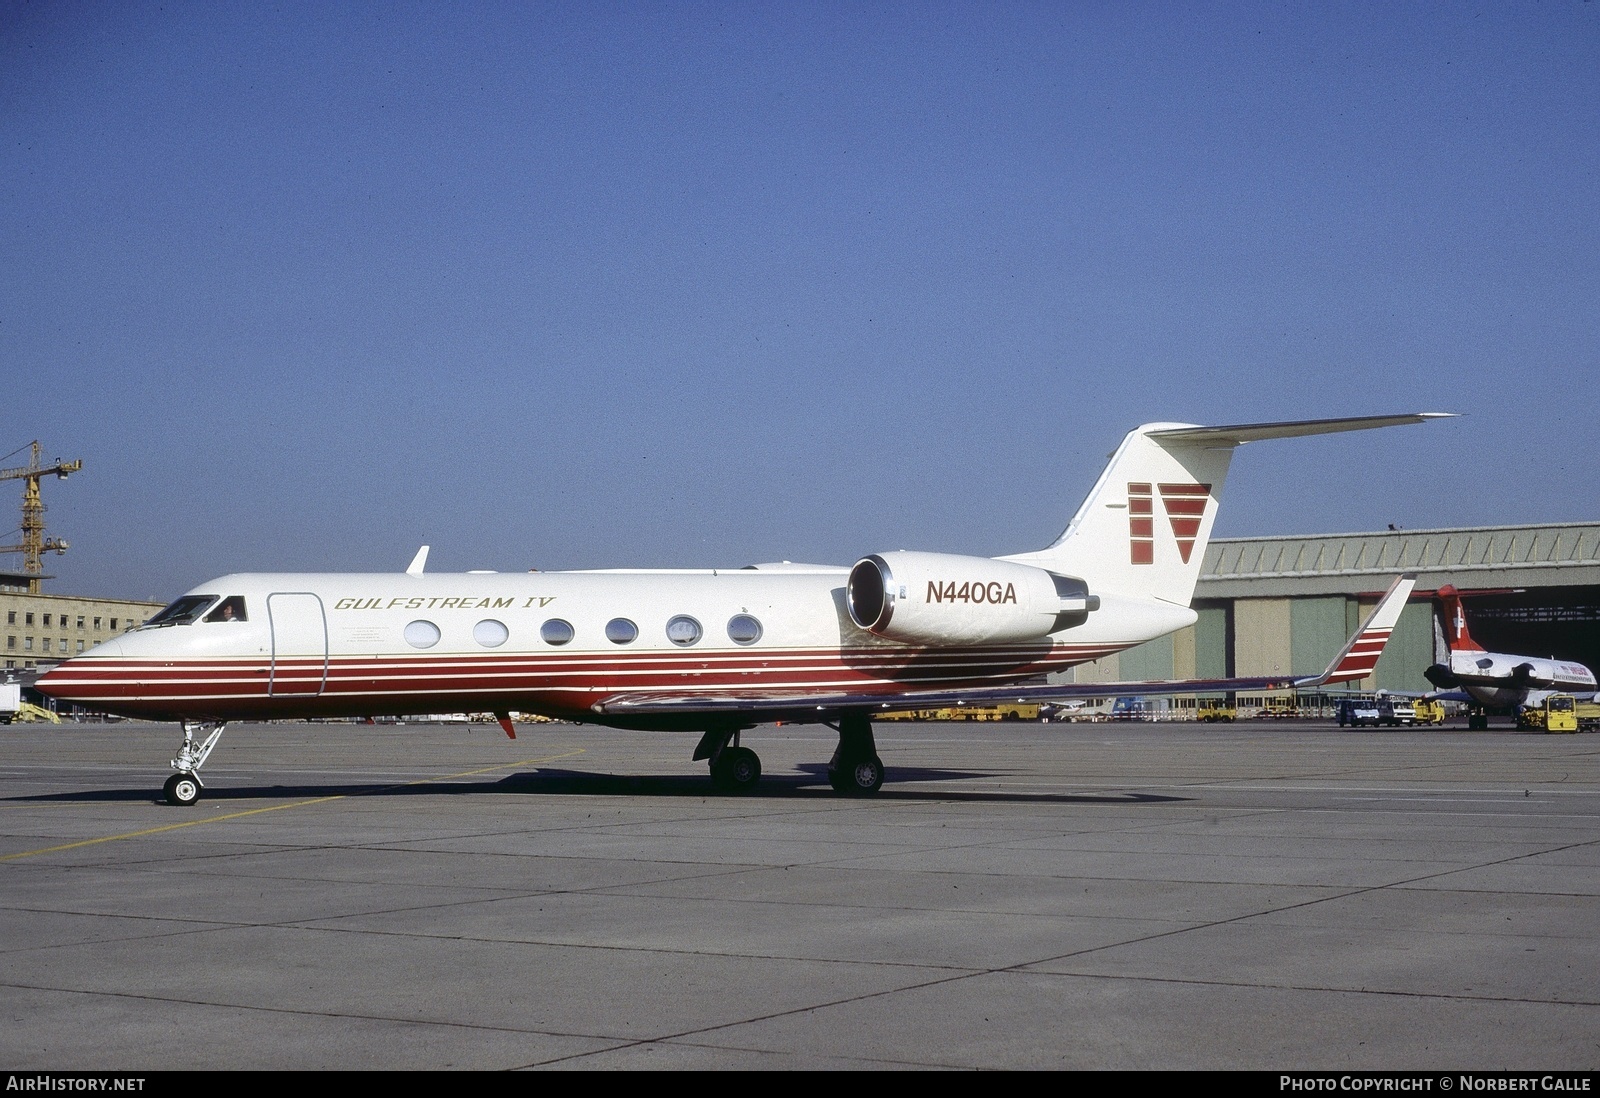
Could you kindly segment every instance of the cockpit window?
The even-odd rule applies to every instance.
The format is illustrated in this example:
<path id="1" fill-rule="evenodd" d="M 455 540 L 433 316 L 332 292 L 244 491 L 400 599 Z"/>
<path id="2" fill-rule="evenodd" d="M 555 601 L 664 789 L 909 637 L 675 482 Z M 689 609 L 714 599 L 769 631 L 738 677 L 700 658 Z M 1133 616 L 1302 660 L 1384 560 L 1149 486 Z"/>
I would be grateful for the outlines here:
<path id="1" fill-rule="evenodd" d="M 214 610 L 205 617 L 205 622 L 242 622 L 247 620 L 244 597 L 236 595 L 225 598 Z"/>
<path id="2" fill-rule="evenodd" d="M 146 622 L 144 627 L 160 627 L 192 624 L 201 614 L 217 600 L 218 596 L 211 594 L 183 596 L 166 607 Z"/>

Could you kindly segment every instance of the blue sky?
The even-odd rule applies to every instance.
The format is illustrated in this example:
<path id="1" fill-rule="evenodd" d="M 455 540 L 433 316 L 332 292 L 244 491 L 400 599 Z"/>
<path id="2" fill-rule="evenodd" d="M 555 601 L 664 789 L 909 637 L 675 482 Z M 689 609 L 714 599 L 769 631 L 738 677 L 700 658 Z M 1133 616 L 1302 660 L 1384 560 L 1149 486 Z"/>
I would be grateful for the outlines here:
<path id="1" fill-rule="evenodd" d="M 0 1 L 0 343 L 0 453 L 41 437 L 48 453 L 85 460 L 81 475 L 45 486 L 50 534 L 71 540 L 52 591 L 163 599 L 229 570 L 399 570 L 428 541 L 434 569 L 732 565 L 781 558 L 839 563 L 895 547 L 990 555 L 1039 547 L 1058 534 L 1126 429 L 1154 419 L 1207 423 L 1424 410 L 1465 412 L 1449 424 L 1247 446 L 1236 458 L 1217 532 L 1257 534 L 1600 518 L 1594 395 L 1600 324 L 1600 4 L 404 4 L 30 3 Z M 0 528 L 21 500 L 15 481 L 0 490 Z"/>

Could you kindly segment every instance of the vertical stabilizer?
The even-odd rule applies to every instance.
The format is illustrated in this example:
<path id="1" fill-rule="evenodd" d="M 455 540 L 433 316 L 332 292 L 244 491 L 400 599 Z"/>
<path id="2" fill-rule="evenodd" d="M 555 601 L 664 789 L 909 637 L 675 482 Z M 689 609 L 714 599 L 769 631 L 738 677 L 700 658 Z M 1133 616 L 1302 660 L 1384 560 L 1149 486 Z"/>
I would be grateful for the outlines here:
<path id="1" fill-rule="evenodd" d="M 1187 607 L 1192 597 L 1235 444 L 1230 441 L 1163 437 L 1160 432 L 1185 431 L 1188 425 L 1163 423 L 1141 426 L 1128 434 L 1064 533 L 1048 549 L 1005 558 L 1088 580 L 1092 590 L 1152 597 Z"/>
<path id="2" fill-rule="evenodd" d="M 1472 639 L 1468 630 L 1463 604 L 1458 590 L 1452 585 L 1444 585 L 1438 589 L 1437 594 L 1442 603 L 1445 634 L 1447 649 L 1452 652 L 1463 651 L 1483 652 L 1483 647 Z"/>
<path id="3" fill-rule="evenodd" d="M 1409 414 L 1203 427 L 1170 423 L 1146 424 L 1129 433 L 1063 534 L 1047 549 L 1001 558 L 1084 579 L 1092 591 L 1152 598 L 1187 607 L 1192 599 L 1234 448 L 1248 442 L 1388 427 L 1449 417 L 1448 413 Z"/>

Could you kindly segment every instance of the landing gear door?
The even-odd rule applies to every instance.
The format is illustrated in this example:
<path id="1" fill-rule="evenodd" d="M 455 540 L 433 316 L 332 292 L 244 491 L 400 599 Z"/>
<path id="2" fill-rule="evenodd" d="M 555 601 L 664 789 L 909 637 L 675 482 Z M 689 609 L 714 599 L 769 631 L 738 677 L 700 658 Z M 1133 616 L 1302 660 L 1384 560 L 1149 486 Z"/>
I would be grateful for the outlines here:
<path id="1" fill-rule="evenodd" d="M 267 602 L 271 630 L 272 652 L 268 691 L 270 697 L 321 695 L 326 683 L 328 650 L 326 619 L 321 599 L 313 592 L 270 593 Z"/>

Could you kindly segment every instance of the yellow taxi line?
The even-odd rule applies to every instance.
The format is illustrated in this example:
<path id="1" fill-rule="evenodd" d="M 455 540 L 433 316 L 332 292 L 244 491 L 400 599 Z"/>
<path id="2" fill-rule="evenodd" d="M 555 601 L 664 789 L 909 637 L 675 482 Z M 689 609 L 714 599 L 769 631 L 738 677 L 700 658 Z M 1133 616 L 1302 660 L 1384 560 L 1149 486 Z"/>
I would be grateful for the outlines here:
<path id="1" fill-rule="evenodd" d="M 284 804 L 275 805 L 155 827 L 132 832 L 95 838 L 29 851 L 0 855 L 0 862 L 60 852 L 103 843 L 138 838 L 175 830 L 238 819 L 264 813 L 325 803 L 355 796 L 442 781 L 453 780 L 526 765 L 546 763 L 583 754 L 585 749 L 581 748 L 551 756 L 520 760 L 453 774 L 420 779 L 388 785 L 360 794 L 341 794 Z"/>

